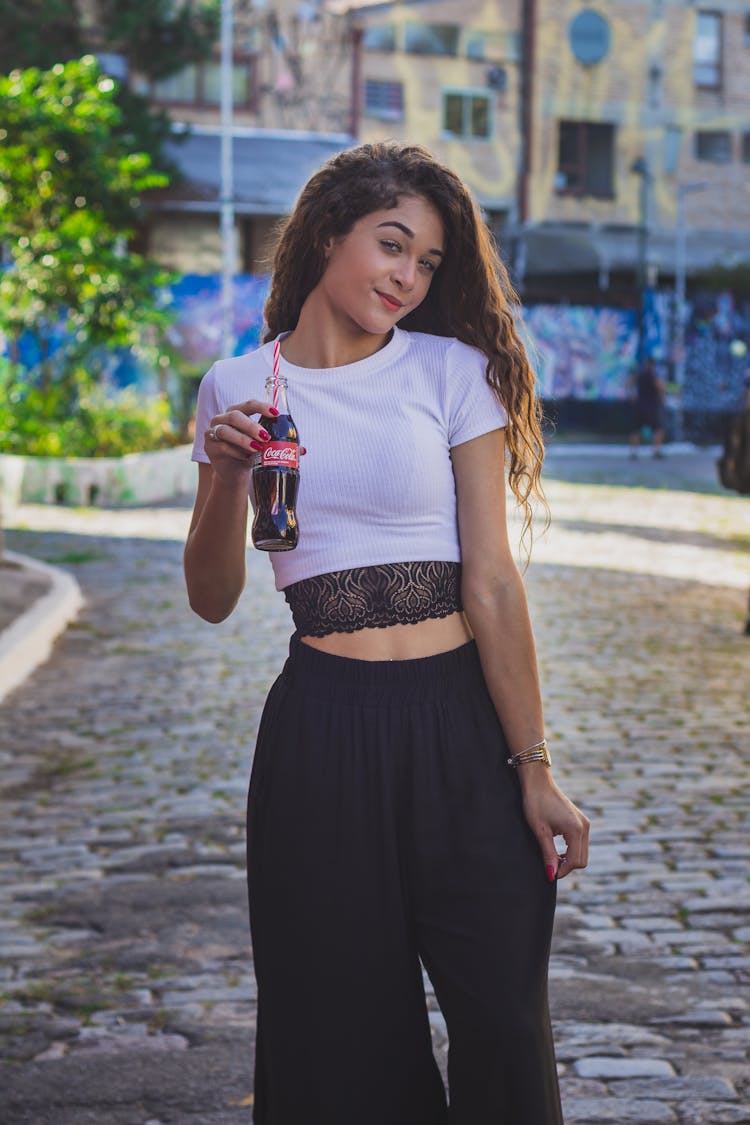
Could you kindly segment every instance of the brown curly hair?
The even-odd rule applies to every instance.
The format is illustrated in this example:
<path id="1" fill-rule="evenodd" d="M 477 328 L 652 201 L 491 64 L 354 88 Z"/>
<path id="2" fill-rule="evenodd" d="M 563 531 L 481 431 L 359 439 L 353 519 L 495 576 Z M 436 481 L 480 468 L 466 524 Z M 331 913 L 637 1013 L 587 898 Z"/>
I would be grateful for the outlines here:
<path id="1" fill-rule="evenodd" d="M 541 406 L 536 393 L 535 376 L 516 326 L 519 302 L 493 240 L 467 187 L 454 172 L 437 162 L 424 147 L 391 142 L 361 145 L 333 156 L 306 184 L 290 217 L 283 224 L 274 257 L 271 288 L 264 310 L 265 324 L 264 342 L 296 327 L 304 301 L 319 282 L 325 268 L 325 243 L 347 235 L 358 220 L 374 211 L 395 208 L 402 196 L 417 196 L 426 199 L 440 215 L 445 233 L 445 259 L 433 278 L 425 300 L 398 323 L 404 329 L 454 337 L 481 350 L 487 358 L 486 379 L 507 411 L 506 450 L 509 485 L 523 513 L 523 539 L 531 531 L 533 499 L 538 500 L 549 513 L 540 480 L 544 453 Z"/>

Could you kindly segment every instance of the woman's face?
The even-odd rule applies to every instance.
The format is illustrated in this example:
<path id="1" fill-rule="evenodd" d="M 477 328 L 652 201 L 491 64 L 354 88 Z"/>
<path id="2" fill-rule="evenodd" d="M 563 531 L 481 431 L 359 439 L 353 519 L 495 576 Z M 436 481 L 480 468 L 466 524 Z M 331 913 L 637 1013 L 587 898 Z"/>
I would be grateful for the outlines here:
<path id="1" fill-rule="evenodd" d="M 395 208 L 375 211 L 359 220 L 348 234 L 332 242 L 328 248 L 326 268 L 317 289 L 333 314 L 350 330 L 371 334 L 386 334 L 399 321 L 423 301 L 445 253 L 443 224 L 437 211 L 425 198 L 403 195 Z"/>

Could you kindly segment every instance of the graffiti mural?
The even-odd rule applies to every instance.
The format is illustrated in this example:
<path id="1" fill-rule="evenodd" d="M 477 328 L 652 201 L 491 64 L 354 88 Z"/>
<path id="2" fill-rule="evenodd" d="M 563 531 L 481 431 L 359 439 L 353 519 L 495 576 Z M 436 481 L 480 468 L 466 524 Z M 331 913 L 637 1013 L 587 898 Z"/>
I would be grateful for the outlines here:
<path id="1" fill-rule="evenodd" d="M 743 401 L 745 388 L 750 384 L 750 299 L 736 300 L 730 292 L 718 293 L 699 293 L 692 300 L 686 327 L 686 351 L 685 380 L 682 398 L 683 409 L 692 413 L 697 426 L 701 418 L 709 420 L 712 414 L 726 414 L 738 409 Z"/>
<path id="2" fill-rule="evenodd" d="M 171 296 L 177 312 L 177 317 L 169 332 L 169 341 L 185 360 L 197 367 L 209 367 L 222 353 L 221 279 L 219 275 L 185 275 L 171 287 Z M 268 294 L 270 279 L 265 276 L 237 275 L 234 280 L 234 330 L 236 355 L 250 351 L 258 345 L 263 321 L 263 307 Z"/>
<path id="3" fill-rule="evenodd" d="M 537 375 L 542 398 L 623 399 L 628 397 L 627 383 L 636 359 L 638 339 L 637 315 L 634 311 L 614 309 L 555 305 L 530 306 L 525 312 L 526 339 Z"/>
<path id="4" fill-rule="evenodd" d="M 628 381 L 636 362 L 639 329 L 637 313 L 633 310 L 559 305 L 537 305 L 524 308 L 519 324 L 537 375 L 540 392 L 544 399 L 625 400 L 629 395 Z M 690 304 L 686 322 L 686 364 L 682 408 L 707 415 L 733 409 L 750 374 L 750 300 L 735 300 L 730 293 L 697 294 Z M 167 298 L 176 315 L 169 331 L 169 343 L 197 377 L 222 355 L 221 278 L 217 275 L 185 275 L 171 287 Z M 259 344 L 270 278 L 264 276 L 238 275 L 234 283 L 234 308 L 235 354 L 247 353 Z M 644 334 L 647 350 L 667 372 L 671 348 L 670 293 L 657 291 L 645 304 Z M 135 385 L 146 394 L 158 389 L 157 376 L 130 353 L 120 350 L 98 356 L 106 381 L 115 386 Z M 30 369 L 39 361 L 39 345 L 30 331 L 21 341 L 20 362 Z M 63 322 L 51 345 L 52 353 L 65 341 Z M 6 350 L 0 337 L 0 356 Z"/>

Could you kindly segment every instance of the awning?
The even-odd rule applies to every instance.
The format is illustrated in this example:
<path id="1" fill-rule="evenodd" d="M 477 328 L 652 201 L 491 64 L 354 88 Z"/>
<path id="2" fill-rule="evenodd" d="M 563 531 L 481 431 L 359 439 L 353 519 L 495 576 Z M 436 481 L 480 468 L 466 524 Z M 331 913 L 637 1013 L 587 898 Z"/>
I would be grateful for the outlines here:
<path id="1" fill-rule="evenodd" d="M 233 139 L 234 206 L 237 213 L 251 214 L 284 215 L 290 212 L 301 189 L 312 174 L 330 157 L 352 145 L 353 141 L 348 136 L 305 133 L 288 133 L 235 129 Z M 219 132 L 194 126 L 184 141 L 166 145 L 166 152 L 182 171 L 185 180 L 166 189 L 149 193 L 149 205 L 155 209 L 218 212 L 221 201 L 221 138 Z"/>

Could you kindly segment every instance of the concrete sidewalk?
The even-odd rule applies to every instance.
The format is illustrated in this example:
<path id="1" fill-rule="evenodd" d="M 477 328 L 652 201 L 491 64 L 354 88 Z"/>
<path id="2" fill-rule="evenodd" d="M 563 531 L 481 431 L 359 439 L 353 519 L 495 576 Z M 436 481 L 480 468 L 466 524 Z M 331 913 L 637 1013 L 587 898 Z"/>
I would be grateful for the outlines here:
<path id="1" fill-rule="evenodd" d="M 291 622 L 263 557 L 250 555 L 250 592 L 227 623 L 208 627 L 185 608 L 180 555 L 189 514 L 186 506 L 113 512 L 23 508 L 8 532 L 9 547 L 75 571 L 87 603 L 46 664 L 5 702 L 0 713 L 0 838 L 1 1121 L 14 1125 L 238 1125 L 250 1121 L 255 1012 L 244 881 L 244 802 L 254 735 L 265 690 L 283 659 Z M 560 781 L 593 819 L 590 869 L 562 883 L 550 987 L 567 1121 L 571 1124 L 623 1122 L 707 1125 L 748 1122 L 750 902 L 747 786 L 750 772 L 747 693 L 750 641 L 740 634 L 750 576 L 750 502 L 717 491 L 708 453 L 654 462 L 604 454 L 553 452 L 549 460 L 553 529 L 538 541 L 527 580 L 545 687 L 548 727 Z M 427 982 L 436 1057 L 445 1069 L 446 1026 Z"/>

